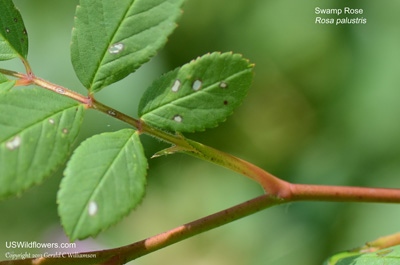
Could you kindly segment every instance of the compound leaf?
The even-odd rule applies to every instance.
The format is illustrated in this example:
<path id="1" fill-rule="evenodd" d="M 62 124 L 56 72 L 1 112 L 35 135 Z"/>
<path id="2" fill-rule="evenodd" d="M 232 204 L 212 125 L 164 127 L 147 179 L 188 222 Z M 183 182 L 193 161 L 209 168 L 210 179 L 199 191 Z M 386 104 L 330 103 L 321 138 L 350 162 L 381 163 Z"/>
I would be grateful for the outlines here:
<path id="1" fill-rule="evenodd" d="M 9 91 L 15 85 L 16 81 L 14 80 L 9 80 L 7 77 L 0 73 L 0 93 Z"/>
<path id="2" fill-rule="evenodd" d="M 27 34 L 20 12 L 16 8 L 11 0 L 0 0 L 0 60 L 7 60 L 19 57 L 26 59 L 28 51 L 28 39 Z"/>
<path id="3" fill-rule="evenodd" d="M 71 146 L 77 136 L 85 108 L 73 100 L 43 89 L 19 89 L 0 94 L 0 198 L 4 198 L 21 192 L 31 186 L 40 182 L 58 168 L 67 159 Z"/>
<path id="4" fill-rule="evenodd" d="M 339 253 L 333 256 L 327 261 L 323 264 L 328 265 L 378 265 L 385 264 L 396 265 L 400 265 L 400 245 L 388 248 L 374 252 L 368 253 L 358 254 L 354 252 L 347 252 Z"/>
<path id="5" fill-rule="evenodd" d="M 184 0 L 120 0 L 116 1 L 102 0 L 81 0 L 76 12 L 75 27 L 72 33 L 71 58 L 76 74 L 84 86 L 92 92 L 96 92 L 104 87 L 121 79 L 133 72 L 152 57 L 166 43 L 168 35 L 176 28 L 176 21 L 181 13 L 181 6 Z"/>
<path id="6" fill-rule="evenodd" d="M 212 53 L 199 58 L 177 69 L 162 76 L 153 83 L 144 94 L 139 105 L 139 114 L 142 120 L 154 126 L 172 131 L 187 132 L 200 131 L 206 128 L 215 127 L 219 122 L 224 121 L 243 100 L 252 81 L 253 71 L 253 66 L 239 54 L 226 53 L 222 54 L 218 53 Z"/>
<path id="7" fill-rule="evenodd" d="M 58 195 L 59 212 L 65 231 L 71 240 L 80 239 L 95 235 L 120 219 L 124 216 L 139 203 L 144 195 L 146 181 L 147 161 L 137 132 L 130 129 L 126 129 L 116 132 L 103 134 L 94 136 L 86 140 L 76 149 L 67 165 Z"/>

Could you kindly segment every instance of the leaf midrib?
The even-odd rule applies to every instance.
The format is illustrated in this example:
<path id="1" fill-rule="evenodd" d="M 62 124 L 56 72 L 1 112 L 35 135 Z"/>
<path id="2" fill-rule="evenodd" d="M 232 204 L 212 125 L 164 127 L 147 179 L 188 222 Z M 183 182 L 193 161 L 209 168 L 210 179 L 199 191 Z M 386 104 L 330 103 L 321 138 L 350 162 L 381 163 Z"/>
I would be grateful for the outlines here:
<path id="1" fill-rule="evenodd" d="M 253 68 L 248 68 L 246 69 L 229 76 L 223 80 L 220 80 L 211 84 L 206 87 L 205 87 L 199 91 L 193 92 L 186 95 L 170 101 L 164 103 L 160 105 L 150 109 L 141 115 L 141 117 L 143 117 L 147 114 L 149 114 L 154 111 L 156 110 L 157 111 L 164 108 L 168 107 L 170 105 L 176 105 L 173 103 L 177 102 L 177 103 L 181 101 L 187 100 L 188 97 L 193 96 L 194 96 L 199 93 L 206 92 L 216 85 L 223 81 L 232 79 L 239 75 L 243 74 L 245 72 L 253 70 L 251 69 Z"/>
<path id="2" fill-rule="evenodd" d="M 75 232 L 76 233 L 80 234 L 77 231 L 83 221 L 83 217 L 85 216 L 86 207 L 90 201 L 91 201 L 95 194 L 97 194 L 99 188 L 102 182 L 105 181 L 106 177 L 105 177 L 109 171 L 111 167 L 121 154 L 125 148 L 126 146 L 130 141 L 132 137 L 135 132 L 133 129 L 131 134 L 127 139 L 127 140 L 122 146 L 114 158 L 111 162 L 109 166 L 105 169 L 101 175 L 100 179 L 97 184 L 96 187 L 91 193 L 83 206 L 81 211 L 80 212 L 79 217 L 76 223 L 73 227 L 71 234 L 72 238 L 76 237 L 75 236 Z"/>
<path id="3" fill-rule="evenodd" d="M 21 128 L 18 132 L 14 133 L 11 137 L 7 138 L 3 141 L 0 142 L 0 144 L 4 144 L 3 143 L 8 141 L 12 138 L 19 134 L 24 132 L 24 131 L 29 129 L 34 126 L 40 123 L 42 123 L 46 120 L 53 116 L 68 110 L 71 109 L 78 107 L 81 104 L 78 104 L 73 106 L 58 110 L 57 111 L 52 113 L 49 115 L 44 117 L 44 118 L 34 122 L 26 126 Z"/>
<path id="4" fill-rule="evenodd" d="M 124 21 L 129 17 L 128 15 L 131 9 L 134 8 L 135 0 L 132 0 L 131 4 L 128 6 L 123 16 L 123 17 L 118 24 L 113 33 L 108 44 L 102 54 L 101 59 L 98 64 L 94 71 L 93 76 L 90 80 L 90 85 L 89 89 L 91 92 L 93 88 L 96 83 L 94 83 L 95 80 L 100 71 L 99 70 L 102 66 L 108 51 L 108 48 L 116 42 L 114 40 L 117 33 L 120 29 L 124 23 Z M 163 4 L 163 2 L 162 2 L 157 5 L 152 7 L 149 9 L 133 14 L 136 15 L 147 12 Z"/>
<path id="5" fill-rule="evenodd" d="M 3 36 L 4 42 L 8 43 L 8 46 L 14 51 L 17 56 L 18 57 L 23 58 L 23 57 L 9 41 L 8 38 L 7 38 L 1 34 L 2 38 Z M 13 12 L 9 10 L 11 9 L 7 9 L 8 14 L 10 14 Z M 20 44 L 21 51 L 22 51 L 24 47 L 22 46 L 24 45 Z M 7 4 L 5 5 L 6 9 L 8 7 Z M 2 8 L 4 8 L 4 4 L 3 6 Z M 4 1 L 2 2 L 4 3 Z"/>

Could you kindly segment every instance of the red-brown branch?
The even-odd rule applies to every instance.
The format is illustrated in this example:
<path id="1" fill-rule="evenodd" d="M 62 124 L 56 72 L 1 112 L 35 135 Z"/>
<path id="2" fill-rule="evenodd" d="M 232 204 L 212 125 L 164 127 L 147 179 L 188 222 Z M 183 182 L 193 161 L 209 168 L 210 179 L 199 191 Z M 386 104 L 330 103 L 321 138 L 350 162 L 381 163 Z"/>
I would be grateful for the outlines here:
<path id="1" fill-rule="evenodd" d="M 400 189 L 376 188 L 358 187 L 336 186 L 310 185 L 296 184 L 290 184 L 290 195 L 286 199 L 293 201 L 326 201 L 349 202 L 367 202 L 390 203 L 400 203 Z"/>
<path id="2" fill-rule="evenodd" d="M 87 252 L 77 254 L 82 257 L 61 257 L 54 257 L 18 260 L 2 261 L 0 265 L 49 265 L 55 264 L 59 265 L 74 264 L 122 264 L 160 249 L 188 238 L 193 236 L 215 228 L 260 211 L 268 207 L 279 204 L 283 202 L 267 195 L 263 195 L 256 198 L 227 209 L 208 216 L 157 235 L 135 243 L 123 247 L 99 251 Z M 86 258 L 92 256 L 94 258 Z"/>

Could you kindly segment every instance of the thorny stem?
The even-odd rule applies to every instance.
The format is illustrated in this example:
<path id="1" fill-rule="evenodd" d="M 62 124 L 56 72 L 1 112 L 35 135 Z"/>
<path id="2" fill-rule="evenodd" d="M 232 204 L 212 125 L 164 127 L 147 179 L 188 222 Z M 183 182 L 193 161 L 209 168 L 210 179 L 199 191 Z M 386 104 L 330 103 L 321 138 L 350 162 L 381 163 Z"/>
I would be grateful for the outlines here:
<path id="1" fill-rule="evenodd" d="M 25 85 L 34 84 L 74 99 L 84 104 L 86 108 L 92 108 L 125 122 L 137 128 L 139 133 L 145 133 L 165 141 L 175 146 L 175 149 L 170 148 L 170 153 L 181 151 L 202 159 L 222 166 L 244 175 L 258 182 L 264 189 L 266 194 L 241 204 L 163 233 L 121 248 L 83 253 L 77 255 L 94 254 L 94 258 L 71 257 L 65 258 L 49 258 L 17 260 L 0 262 L 2 264 L 121 264 L 198 234 L 226 224 L 274 205 L 295 201 L 381 202 L 394 203 L 400 203 L 400 189 L 367 188 L 357 187 L 324 186 L 295 184 L 289 183 L 278 178 L 250 163 L 220 151 L 185 138 L 180 133 L 172 134 L 151 126 L 140 120 L 135 119 L 103 104 L 95 100 L 91 94 L 87 97 L 34 76 L 28 64 L 25 64 L 28 75 L 6 70 L 0 68 L 0 73 L 19 78 L 16 84 Z M 400 237 L 391 237 L 391 244 L 400 243 Z"/>

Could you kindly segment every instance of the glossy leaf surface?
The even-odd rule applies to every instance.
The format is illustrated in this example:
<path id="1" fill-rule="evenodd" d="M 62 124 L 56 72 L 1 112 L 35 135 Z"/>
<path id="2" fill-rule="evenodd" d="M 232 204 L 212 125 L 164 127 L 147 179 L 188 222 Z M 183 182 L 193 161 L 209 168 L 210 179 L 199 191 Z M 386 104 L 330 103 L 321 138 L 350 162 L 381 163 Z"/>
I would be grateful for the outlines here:
<path id="1" fill-rule="evenodd" d="M 95 235 L 128 214 L 141 200 L 144 195 L 146 181 L 147 161 L 137 132 L 129 128 L 116 132 L 97 135 L 84 141 L 75 151 L 71 159 L 68 163 L 58 196 L 59 212 L 65 231 L 71 240 L 80 239 Z"/>
<path id="2" fill-rule="evenodd" d="M 19 57 L 26 59 L 28 51 L 28 39 L 27 34 L 20 12 L 16 8 L 11 0 L 0 0 L 0 60 L 7 60 Z"/>
<path id="3" fill-rule="evenodd" d="M 71 150 L 71 146 L 78 133 L 85 108 L 73 100 L 43 89 L 19 89 L 0 94 L 0 198 L 20 193 L 25 189 L 41 181 L 57 169 L 67 158 Z"/>
<path id="4" fill-rule="evenodd" d="M 252 83 L 253 71 L 253 66 L 239 54 L 226 53 L 222 54 L 218 53 L 212 53 L 199 58 L 175 70 L 164 75 L 155 81 L 144 94 L 139 105 L 139 114 L 145 122 L 157 127 L 173 131 L 186 132 L 202 131 L 206 128 L 215 127 L 220 122 L 225 120 L 227 116 L 231 115 L 235 108 L 239 106 L 246 95 L 248 89 Z"/>
<path id="5" fill-rule="evenodd" d="M 71 59 L 76 73 L 82 84 L 92 92 L 97 92 L 102 88 L 123 78 L 133 72 L 152 57 L 167 42 L 167 37 L 176 27 L 176 21 L 181 13 L 181 6 L 184 0 L 120 0 L 116 1 L 102 0 L 81 0 L 76 12 L 75 27 L 72 34 Z"/>

